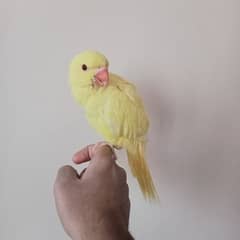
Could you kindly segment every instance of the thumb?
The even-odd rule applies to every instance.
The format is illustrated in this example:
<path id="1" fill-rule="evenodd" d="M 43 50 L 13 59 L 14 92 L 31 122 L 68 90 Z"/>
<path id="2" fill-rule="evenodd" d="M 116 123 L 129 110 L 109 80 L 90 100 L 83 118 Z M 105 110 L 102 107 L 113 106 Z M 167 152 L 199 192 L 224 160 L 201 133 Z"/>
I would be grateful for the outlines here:
<path id="1" fill-rule="evenodd" d="M 88 167 L 84 175 L 88 174 L 89 173 L 99 173 L 104 172 L 109 170 L 114 166 L 117 164 L 115 163 L 116 157 L 114 152 L 110 146 L 106 144 L 102 145 L 102 144 L 95 147 L 94 152 Z"/>

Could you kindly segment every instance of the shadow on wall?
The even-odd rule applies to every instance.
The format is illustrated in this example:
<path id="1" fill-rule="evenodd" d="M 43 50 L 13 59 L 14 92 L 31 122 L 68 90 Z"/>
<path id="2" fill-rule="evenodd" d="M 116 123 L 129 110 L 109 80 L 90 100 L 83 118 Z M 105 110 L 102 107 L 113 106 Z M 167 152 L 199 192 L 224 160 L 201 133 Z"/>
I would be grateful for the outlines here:
<path id="1" fill-rule="evenodd" d="M 165 87 L 163 76 L 159 75 L 151 76 L 145 76 L 145 78 L 143 73 L 141 76 L 142 80 L 137 87 L 144 102 L 144 105 L 150 121 L 150 125 L 148 137 L 147 156 L 150 160 L 150 164 L 152 169 L 154 169 L 155 177 L 160 184 L 161 182 L 161 172 L 164 168 L 164 166 L 168 157 L 168 151 L 170 151 L 170 144 L 173 132 L 175 120 L 176 120 L 176 112 L 175 99 L 167 95 L 168 91 L 165 91 Z M 148 83 L 143 85 L 142 83 Z"/>
<path id="2" fill-rule="evenodd" d="M 163 76 L 158 75 L 141 77 L 137 86 L 144 101 L 145 106 L 150 118 L 150 127 L 147 151 L 147 155 L 153 175 L 161 197 L 161 188 L 167 188 L 176 195 L 182 204 L 198 206 L 201 209 L 214 213 L 214 209 L 218 208 L 222 211 L 230 211 L 235 208 L 240 209 L 240 206 L 236 199 L 240 199 L 240 192 L 238 186 L 240 176 L 238 173 L 240 166 L 238 159 L 239 155 L 239 149 L 232 143 L 238 141 L 234 138 L 234 133 L 231 129 L 231 125 L 237 124 L 232 122 L 231 117 L 235 113 L 229 109 L 223 108 L 218 101 L 214 102 L 210 101 L 212 96 L 205 96 L 204 91 L 193 85 L 186 89 L 182 97 L 174 96 L 174 89 L 169 89 L 169 85 L 164 84 Z M 209 98 L 209 104 L 205 105 L 208 100 L 203 98 Z"/>

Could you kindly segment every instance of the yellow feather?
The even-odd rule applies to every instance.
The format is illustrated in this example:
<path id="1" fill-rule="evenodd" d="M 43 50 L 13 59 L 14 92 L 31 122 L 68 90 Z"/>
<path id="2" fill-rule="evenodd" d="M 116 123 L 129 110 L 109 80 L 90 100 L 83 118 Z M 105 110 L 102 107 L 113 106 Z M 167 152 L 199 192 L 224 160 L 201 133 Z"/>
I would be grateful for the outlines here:
<path id="1" fill-rule="evenodd" d="M 71 64 L 70 69 L 70 80 L 73 94 L 75 98 L 85 109 L 87 118 L 92 127 L 103 136 L 105 140 L 114 145 L 125 148 L 127 152 L 129 165 L 133 174 L 137 179 L 140 187 L 145 197 L 149 199 L 156 199 L 158 198 L 148 166 L 145 160 L 145 148 L 146 142 L 145 138 L 149 127 L 149 122 L 142 102 L 134 86 L 129 82 L 114 74 L 110 73 L 110 78 L 109 85 L 105 87 L 95 88 L 91 83 L 94 72 L 83 73 L 80 68 L 80 64 L 87 62 L 92 70 L 91 63 L 98 65 L 109 63 L 104 56 L 95 52 L 87 51 L 87 53 L 81 54 L 76 57 Z"/>

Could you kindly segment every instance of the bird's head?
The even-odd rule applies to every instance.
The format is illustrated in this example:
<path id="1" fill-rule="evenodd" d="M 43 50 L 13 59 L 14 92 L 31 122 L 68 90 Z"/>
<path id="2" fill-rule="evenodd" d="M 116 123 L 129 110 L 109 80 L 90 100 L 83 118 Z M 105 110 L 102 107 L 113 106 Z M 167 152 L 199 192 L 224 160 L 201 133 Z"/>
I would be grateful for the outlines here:
<path id="1" fill-rule="evenodd" d="M 94 51 L 90 51 L 88 50 L 75 56 L 70 65 L 70 82 L 72 87 L 77 89 L 81 88 L 100 87 L 104 87 L 108 85 L 109 84 L 108 61 L 104 55 L 98 52 Z"/>

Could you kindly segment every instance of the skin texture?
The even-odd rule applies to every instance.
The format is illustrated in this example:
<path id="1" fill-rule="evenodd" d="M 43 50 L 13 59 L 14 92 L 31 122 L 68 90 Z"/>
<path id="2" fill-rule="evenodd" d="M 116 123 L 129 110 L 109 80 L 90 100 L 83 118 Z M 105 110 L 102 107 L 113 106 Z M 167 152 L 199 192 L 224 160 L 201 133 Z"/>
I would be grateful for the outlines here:
<path id="1" fill-rule="evenodd" d="M 90 160 L 89 166 L 79 174 L 75 169 L 70 166 L 65 166 L 59 169 L 54 186 L 54 193 L 57 211 L 60 219 L 67 234 L 74 240 L 98 240 L 107 239 L 118 240 L 133 239 L 128 231 L 130 205 L 128 187 L 126 180 L 126 174 L 124 170 L 115 163 L 115 154 L 109 146 L 101 144 L 99 145 L 90 145 L 77 152 L 72 159 L 75 163 L 79 164 Z"/>

